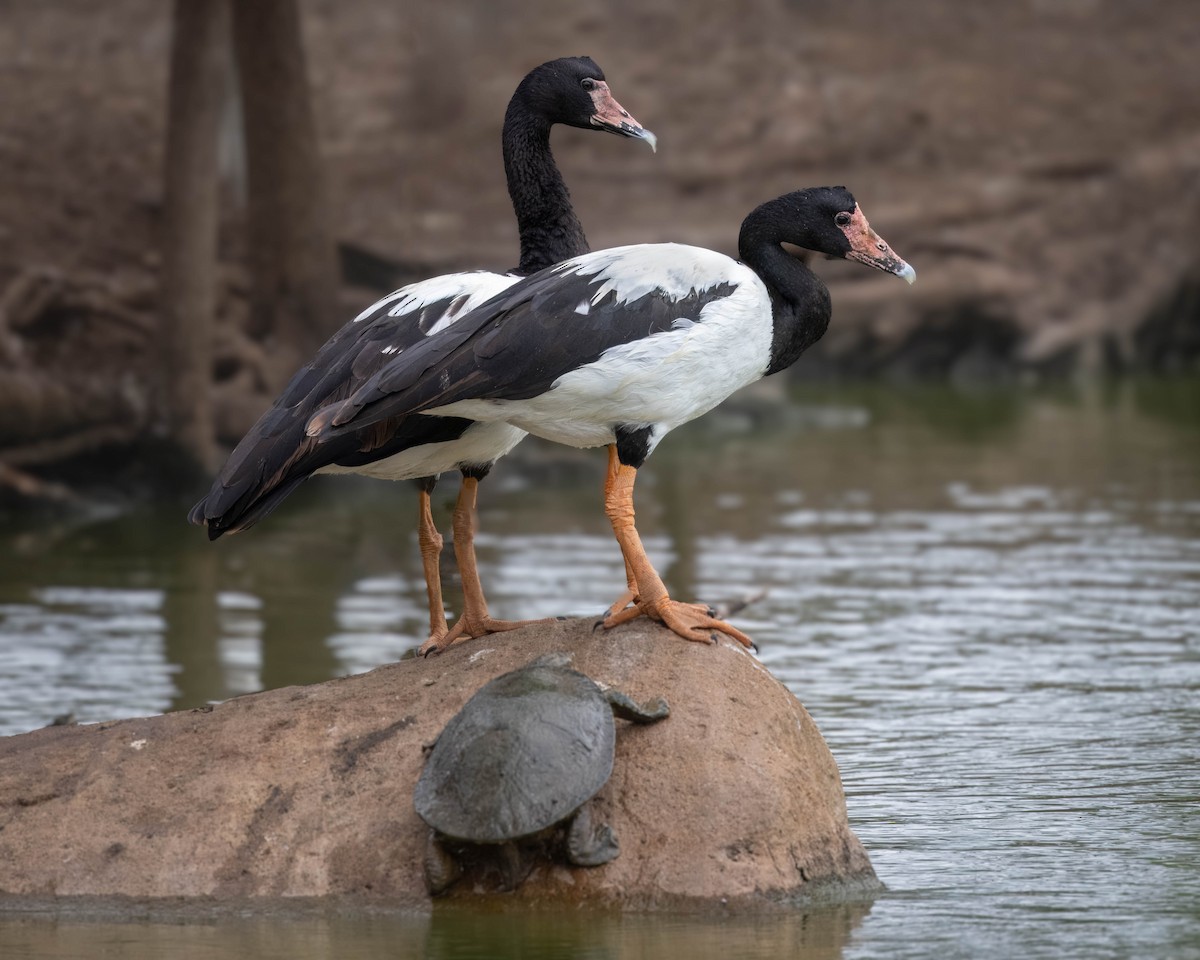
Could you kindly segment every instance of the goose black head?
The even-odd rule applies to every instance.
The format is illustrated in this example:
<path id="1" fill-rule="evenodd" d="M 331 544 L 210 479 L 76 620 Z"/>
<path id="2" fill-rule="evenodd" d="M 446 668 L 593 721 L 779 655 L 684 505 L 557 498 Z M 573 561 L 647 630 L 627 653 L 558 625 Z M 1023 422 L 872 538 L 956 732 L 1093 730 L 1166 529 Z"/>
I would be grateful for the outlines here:
<path id="1" fill-rule="evenodd" d="M 793 192 L 763 204 L 749 215 L 743 225 L 743 238 L 750 243 L 788 243 L 835 258 L 850 259 L 901 277 L 911 284 L 915 281 L 916 271 L 895 253 L 885 241 L 872 229 L 851 193 L 844 186 L 811 188 Z"/>
<path id="2" fill-rule="evenodd" d="M 545 63 L 531 71 L 520 84 L 514 97 L 514 102 L 520 101 L 530 110 L 544 117 L 548 124 L 559 123 L 582 128 L 599 129 L 621 136 L 645 140 L 656 150 L 656 136 L 644 127 L 613 98 L 601 68 L 588 56 L 562 58 Z"/>

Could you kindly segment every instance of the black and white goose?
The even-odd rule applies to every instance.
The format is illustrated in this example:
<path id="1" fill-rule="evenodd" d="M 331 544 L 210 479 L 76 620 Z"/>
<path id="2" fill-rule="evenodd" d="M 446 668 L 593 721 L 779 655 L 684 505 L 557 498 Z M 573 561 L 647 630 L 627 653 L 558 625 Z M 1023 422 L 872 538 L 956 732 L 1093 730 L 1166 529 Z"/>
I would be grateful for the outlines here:
<path id="1" fill-rule="evenodd" d="M 315 414 L 308 426 L 309 437 L 332 444 L 377 425 L 464 417 L 483 423 L 506 423 L 546 439 L 577 447 L 610 446 L 604 505 L 624 558 L 634 605 L 615 604 L 603 623 L 610 627 L 646 613 L 688 640 L 707 641 L 717 629 L 749 645 L 749 638 L 699 605 L 672 601 L 643 548 L 634 523 L 633 488 L 637 471 L 668 431 L 705 413 L 741 387 L 789 366 L 825 332 L 832 314 L 828 288 L 782 244 L 861 262 L 914 282 L 915 272 L 872 230 L 852 195 L 843 187 L 802 189 L 763 204 L 744 219 L 739 238 L 740 262 L 711 250 L 674 244 L 644 244 L 603 250 L 571 259 L 513 285 L 446 330 L 395 358 L 345 400 Z"/>
<path id="2" fill-rule="evenodd" d="M 525 276 L 590 249 L 549 146 L 550 128 L 556 123 L 655 142 L 655 138 L 613 98 L 601 68 L 587 56 L 552 60 L 532 70 L 519 84 L 509 104 L 501 134 L 505 171 L 520 234 L 520 264 L 508 273 L 470 272 L 441 276 L 407 286 L 373 304 L 331 337 L 237 445 L 206 497 L 190 510 L 190 522 L 208 527 L 209 539 L 246 529 L 273 511 L 297 486 L 314 473 L 357 473 L 384 479 L 418 479 L 420 486 L 419 538 L 430 608 L 430 638 L 423 649 L 463 634 L 475 636 L 521 624 L 491 619 L 475 567 L 472 528 L 476 486 L 495 460 L 526 436 L 523 430 L 504 422 L 480 423 L 463 419 L 422 419 L 392 426 L 378 421 L 364 431 L 344 431 L 334 442 L 318 444 L 304 434 L 312 413 L 351 394 L 390 361 Z M 463 580 L 464 611 L 453 631 L 447 630 L 437 561 L 443 544 L 432 518 L 430 496 L 438 473 L 457 469 L 463 470 L 463 483 L 454 515 L 455 545 Z"/>

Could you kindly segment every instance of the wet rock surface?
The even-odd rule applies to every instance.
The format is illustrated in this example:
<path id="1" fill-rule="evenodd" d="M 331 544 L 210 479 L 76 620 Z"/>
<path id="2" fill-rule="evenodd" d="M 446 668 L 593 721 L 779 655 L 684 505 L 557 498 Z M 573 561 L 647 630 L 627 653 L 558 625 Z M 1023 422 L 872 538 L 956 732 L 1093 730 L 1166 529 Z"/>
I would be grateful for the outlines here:
<path id="1" fill-rule="evenodd" d="M 620 837 L 620 856 L 599 867 L 570 867 L 548 840 L 517 889 L 504 893 L 501 878 L 482 860 L 446 893 L 449 899 L 653 908 L 721 904 L 763 907 L 815 898 L 861 897 L 880 889 L 866 853 L 849 828 L 838 769 L 806 709 L 759 662 L 729 642 L 710 647 L 684 643 L 647 621 L 594 635 L 591 622 L 577 619 L 464 644 L 430 660 L 402 661 L 356 677 L 244 696 L 207 709 L 95 725 L 52 727 L 0 740 L 0 893 L 21 898 L 72 897 L 197 898 L 219 902 L 313 897 L 404 906 L 428 905 L 423 860 L 430 831 L 413 810 L 413 790 L 426 758 L 424 749 L 480 686 L 544 653 L 574 652 L 573 667 L 640 700 L 667 696 L 672 716 L 647 727 L 618 721 L 614 774 L 588 805 Z"/>

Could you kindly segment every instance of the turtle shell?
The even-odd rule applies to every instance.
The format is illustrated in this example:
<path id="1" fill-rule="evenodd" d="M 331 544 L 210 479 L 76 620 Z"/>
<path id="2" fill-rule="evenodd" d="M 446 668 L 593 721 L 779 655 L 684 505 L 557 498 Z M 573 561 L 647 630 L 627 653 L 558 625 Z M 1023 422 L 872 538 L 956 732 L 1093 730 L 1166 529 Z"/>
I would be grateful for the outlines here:
<path id="1" fill-rule="evenodd" d="M 609 780 L 613 766 L 615 727 L 611 707 L 599 687 L 585 675 L 564 667 L 536 662 L 493 679 L 477 691 L 442 731 L 417 783 L 414 798 L 415 810 L 431 827 L 451 838 L 481 843 L 498 843 L 537 832 L 571 815 Z"/>

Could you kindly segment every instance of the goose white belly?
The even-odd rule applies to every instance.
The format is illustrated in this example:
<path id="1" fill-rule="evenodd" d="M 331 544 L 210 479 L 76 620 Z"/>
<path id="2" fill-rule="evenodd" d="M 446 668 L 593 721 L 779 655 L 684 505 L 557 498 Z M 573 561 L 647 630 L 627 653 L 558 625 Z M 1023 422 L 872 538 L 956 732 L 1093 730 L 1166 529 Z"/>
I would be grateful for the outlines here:
<path id="1" fill-rule="evenodd" d="M 354 474 L 387 480 L 410 480 L 459 469 L 464 464 L 485 464 L 507 454 L 527 433 L 506 423 L 476 423 L 454 440 L 423 444 L 375 461 L 351 466 L 329 464 L 316 469 L 314 473 L 343 475 Z M 425 338 L 436 334 L 473 309 L 520 279 L 514 275 L 479 271 L 441 276 L 409 285 L 375 302 L 351 322 L 356 323 L 378 317 L 384 309 L 392 317 L 416 316 L 429 305 L 453 300 L 453 306 L 424 333 Z M 380 352 L 385 356 L 399 354 L 401 350 L 384 344 Z"/>
<path id="2" fill-rule="evenodd" d="M 448 441 L 421 444 L 385 458 L 361 465 L 347 466 L 331 464 L 314 472 L 323 474 L 357 474 L 384 480 L 411 480 L 456 470 L 463 466 L 488 464 L 510 452 L 528 433 L 504 421 L 474 423 L 458 438 Z"/>

